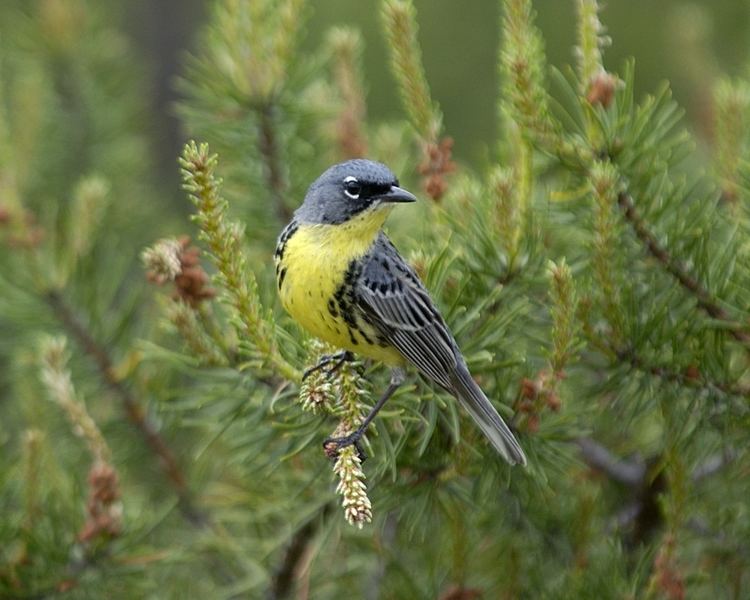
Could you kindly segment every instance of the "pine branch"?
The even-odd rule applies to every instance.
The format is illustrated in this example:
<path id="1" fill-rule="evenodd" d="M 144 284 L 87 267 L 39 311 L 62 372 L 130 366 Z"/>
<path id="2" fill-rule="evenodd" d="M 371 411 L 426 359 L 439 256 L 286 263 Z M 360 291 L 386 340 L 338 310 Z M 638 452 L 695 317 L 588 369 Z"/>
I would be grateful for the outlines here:
<path id="1" fill-rule="evenodd" d="M 617 457 L 608 449 L 591 438 L 582 437 L 574 441 L 580 450 L 582 459 L 590 467 L 605 474 L 612 480 L 627 486 L 635 495 L 634 500 L 618 511 L 612 521 L 615 527 L 620 530 L 632 523 L 635 527 L 632 537 L 637 546 L 664 524 L 664 509 L 660 498 L 667 493 L 670 483 L 660 466 L 660 457 L 655 457 L 648 461 L 640 460 L 624 460 Z M 690 474 L 690 480 L 696 484 L 717 473 L 736 460 L 738 453 L 730 448 L 708 458 L 694 468 Z M 693 527 L 692 520 L 685 524 L 689 528 Z"/>
<path id="2" fill-rule="evenodd" d="M 617 251 L 617 244 L 615 224 L 617 218 L 615 205 L 618 174 L 616 168 L 611 162 L 597 161 L 592 166 L 588 174 L 588 178 L 595 203 L 593 226 L 594 232 L 592 247 L 592 264 L 596 287 L 597 301 L 604 309 L 610 330 L 609 334 L 615 345 L 619 344 L 624 334 L 624 316 L 620 296 L 620 288 L 615 279 L 617 273 L 621 272 L 619 255 Z"/>
<path id="3" fill-rule="evenodd" d="M 734 320 L 697 278 L 690 273 L 685 265 L 674 259 L 668 250 L 661 245 L 638 212 L 630 195 L 621 191 L 618 195 L 618 203 L 624 212 L 625 218 L 632 227 L 638 238 L 646 247 L 648 251 L 663 267 L 672 276 L 689 292 L 695 297 L 699 307 L 711 317 L 725 323 L 730 334 L 750 352 L 750 332 L 743 328 L 741 324 Z"/>
<path id="4" fill-rule="evenodd" d="M 159 462 L 178 497 L 180 511 L 191 524 L 197 527 L 204 527 L 208 522 L 208 516 L 197 508 L 188 487 L 186 478 L 174 454 L 156 427 L 148 418 L 143 408 L 129 388 L 124 385 L 115 375 L 112 359 L 103 345 L 99 344 L 90 332 L 74 313 L 59 292 L 53 290 L 46 294 L 45 299 L 55 315 L 69 334 L 95 363 L 102 379 L 114 394 L 119 397 L 128 419 L 138 430 L 144 438 L 151 451 L 159 458 Z"/>
<path id="5" fill-rule="evenodd" d="M 698 373 L 694 375 L 687 372 L 683 373 L 674 370 L 666 366 L 650 364 L 640 356 L 631 348 L 627 349 L 610 347 L 619 360 L 629 363 L 632 367 L 669 382 L 678 384 L 695 389 L 703 389 L 709 391 L 719 390 L 727 395 L 743 397 L 750 397 L 750 386 L 738 383 L 709 380 Z"/>
<path id="6" fill-rule="evenodd" d="M 606 355 L 625 363 L 629 364 L 632 368 L 671 383 L 675 383 L 694 390 L 702 390 L 710 392 L 720 391 L 726 395 L 746 398 L 750 398 L 750 385 L 737 382 L 720 381 L 710 379 L 698 372 L 694 372 L 690 369 L 680 372 L 667 365 L 653 364 L 637 353 L 633 347 L 618 346 L 608 337 L 602 336 L 596 337 L 589 330 L 586 337 L 592 345 Z"/>

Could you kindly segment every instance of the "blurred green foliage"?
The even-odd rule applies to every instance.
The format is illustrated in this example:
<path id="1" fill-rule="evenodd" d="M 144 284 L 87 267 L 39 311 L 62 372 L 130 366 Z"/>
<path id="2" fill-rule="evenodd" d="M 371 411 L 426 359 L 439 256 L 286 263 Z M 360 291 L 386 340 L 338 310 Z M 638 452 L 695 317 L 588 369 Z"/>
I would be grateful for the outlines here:
<path id="1" fill-rule="evenodd" d="M 679 104 L 688 109 L 689 119 L 702 136 L 708 133 L 706 79 L 723 73 L 736 75 L 744 73 L 748 57 L 747 39 L 750 34 L 750 11 L 742 0 L 693 1 L 677 0 L 612 0 L 604 5 L 602 14 L 608 33 L 615 43 L 607 50 L 606 65 L 619 70 L 626 59 L 634 57 L 638 65 L 637 91 L 642 94 L 668 79 Z M 425 0 L 415 2 L 420 16 L 420 39 L 434 96 L 445 113 L 446 126 L 456 140 L 456 155 L 474 160 L 485 158 L 497 134 L 496 105 L 497 75 L 497 27 L 500 17 L 498 3 L 491 0 L 456 2 L 449 0 Z M 319 0 L 312 13 L 307 45 L 312 48 L 321 40 L 327 27 L 338 22 L 359 27 L 365 41 L 364 70 L 367 74 L 368 108 L 374 118 L 399 118 L 398 96 L 385 59 L 385 44 L 377 18 L 377 0 L 364 0 L 354 3 L 341 0 Z M 575 6 L 573 1 L 543 0 L 535 4 L 549 62 L 558 67 L 572 62 L 575 25 Z"/>
<path id="2" fill-rule="evenodd" d="M 750 579 L 747 451 L 750 335 L 750 131 L 745 2 L 610 2 L 601 15 L 614 42 L 599 65 L 599 28 L 577 28 L 575 7 L 596 12 L 593 0 L 536 2 L 537 21 L 527 1 L 416 2 L 423 66 L 409 36 L 388 36 L 384 22 L 416 31 L 405 1 L 218 0 L 214 1 L 4 0 L 0 13 L 0 597 L 15 598 L 442 598 L 699 598 L 746 597 Z M 275 237 L 313 178 L 328 165 L 366 147 L 426 199 L 390 221 L 389 230 L 434 295 L 483 388 L 512 422 L 529 457 L 529 469 L 511 469 L 500 462 L 453 400 L 414 377 L 390 402 L 367 435 L 371 458 L 363 467 L 374 519 L 360 531 L 343 521 L 333 470 L 318 446 L 343 412 L 314 410 L 317 392 L 334 404 L 337 389 L 355 418 L 388 379 L 376 365 L 357 365 L 326 391 L 297 385 L 300 371 L 321 353 L 277 306 L 271 261 Z M 179 188 L 176 158 L 186 135 L 211 144 L 186 146 L 179 166 L 194 207 Z M 365 85 L 367 117 L 352 123 L 361 110 L 359 85 Z M 658 82 L 671 79 L 679 103 Z M 358 33 L 329 28 L 355 23 Z M 582 62 L 572 47 L 590 48 Z"/>

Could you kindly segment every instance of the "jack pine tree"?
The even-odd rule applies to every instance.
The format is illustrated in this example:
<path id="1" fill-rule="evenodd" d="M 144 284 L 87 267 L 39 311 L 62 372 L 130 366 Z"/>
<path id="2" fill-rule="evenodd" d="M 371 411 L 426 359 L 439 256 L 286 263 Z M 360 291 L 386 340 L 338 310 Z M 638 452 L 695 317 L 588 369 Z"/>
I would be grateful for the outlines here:
<path id="1" fill-rule="evenodd" d="M 617 68 L 605 62 L 608 40 L 597 0 L 576 0 L 575 65 L 550 68 L 531 0 L 500 0 L 497 118 L 503 126 L 485 164 L 454 158 L 452 138 L 423 66 L 413 0 L 379 1 L 380 24 L 403 115 L 395 124 L 369 118 L 361 33 L 334 26 L 314 52 L 301 45 L 313 3 L 297 0 L 213 0 L 176 85 L 182 97 L 175 110 L 190 138 L 178 162 L 191 221 L 157 199 L 164 193 L 150 158 L 144 89 L 132 49 L 105 3 L 88 0 L 11 1 L 0 10 L 0 598 L 361 598 L 743 598 L 750 586 L 747 454 L 750 340 L 749 158 L 750 84 L 746 77 L 720 77 L 713 85 L 713 141 L 699 152 L 666 85 L 640 99 L 634 60 Z M 275 239 L 312 180 L 331 163 L 362 155 L 388 163 L 423 200 L 388 227 L 437 302 L 479 383 L 516 432 L 530 464 L 513 470 L 498 457 L 453 398 L 412 375 L 367 430 L 364 463 L 354 447 L 327 458 L 321 442 L 356 428 L 389 380 L 385 368 L 362 360 L 303 378 L 304 370 L 335 350 L 308 336 L 283 313 L 276 298 L 272 258 Z"/>

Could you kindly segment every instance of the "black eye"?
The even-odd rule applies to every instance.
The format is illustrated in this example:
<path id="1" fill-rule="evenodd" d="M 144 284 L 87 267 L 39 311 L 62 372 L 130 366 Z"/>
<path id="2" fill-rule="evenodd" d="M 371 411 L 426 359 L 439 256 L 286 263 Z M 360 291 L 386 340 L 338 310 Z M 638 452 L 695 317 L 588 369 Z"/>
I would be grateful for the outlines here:
<path id="1" fill-rule="evenodd" d="M 358 199 L 362 189 L 362 187 L 358 180 L 354 176 L 349 176 L 344 179 L 344 190 L 346 195 L 353 199 Z"/>

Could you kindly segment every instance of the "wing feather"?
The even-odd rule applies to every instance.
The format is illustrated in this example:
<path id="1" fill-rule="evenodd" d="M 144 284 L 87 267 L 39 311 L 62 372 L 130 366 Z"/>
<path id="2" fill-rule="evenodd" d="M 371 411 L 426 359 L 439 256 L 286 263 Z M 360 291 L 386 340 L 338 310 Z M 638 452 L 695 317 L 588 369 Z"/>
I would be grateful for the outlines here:
<path id="1" fill-rule="evenodd" d="M 399 350 L 404 357 L 413 364 L 425 375 L 449 391 L 452 387 L 447 375 L 457 368 L 456 345 L 442 318 L 433 304 L 428 293 L 413 270 L 405 263 L 387 239 L 382 239 L 375 243 L 380 246 L 363 268 L 357 288 L 357 302 L 382 337 Z"/>
<path id="2" fill-rule="evenodd" d="M 423 374 L 454 395 L 470 414 L 498 452 L 512 464 L 526 464 L 526 458 L 510 430 L 470 374 L 451 334 L 416 274 L 403 260 L 386 237 L 381 234 L 369 256 L 365 258 L 356 286 L 355 301 L 367 322 L 376 329 L 380 339 L 392 345 Z"/>

